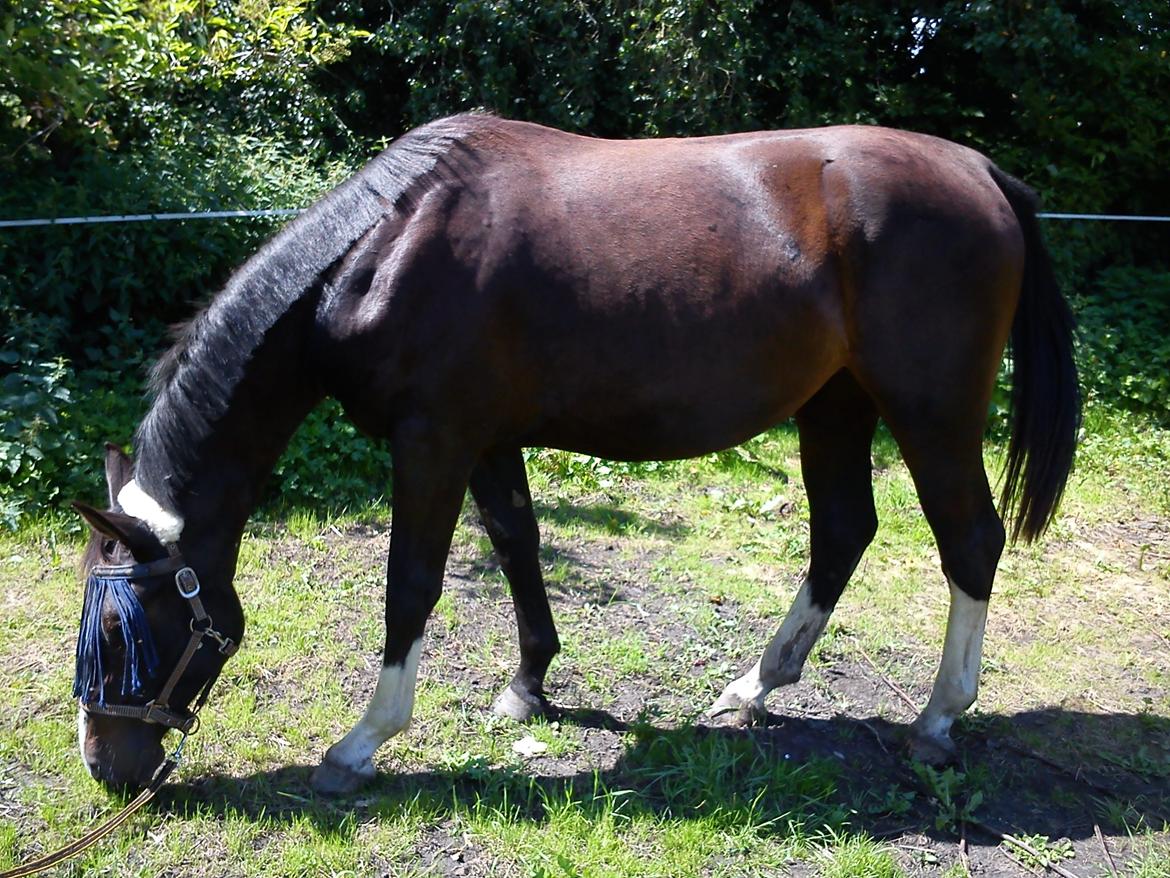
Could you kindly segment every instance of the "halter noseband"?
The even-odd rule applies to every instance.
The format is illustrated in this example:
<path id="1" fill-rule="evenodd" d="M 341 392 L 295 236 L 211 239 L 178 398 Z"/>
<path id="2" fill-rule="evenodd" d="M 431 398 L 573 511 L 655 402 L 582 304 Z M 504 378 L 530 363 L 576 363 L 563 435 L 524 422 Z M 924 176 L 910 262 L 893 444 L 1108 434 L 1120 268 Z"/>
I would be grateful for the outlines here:
<path id="1" fill-rule="evenodd" d="M 169 706 L 169 699 L 194 656 L 206 638 L 215 641 L 222 656 L 229 657 L 238 650 L 238 645 L 212 627 L 212 620 L 199 597 L 201 588 L 197 573 L 187 565 L 176 549 L 168 547 L 169 557 L 153 562 L 129 565 L 94 565 L 90 574 L 98 577 L 121 578 L 130 581 L 171 574 L 179 595 L 186 600 L 191 611 L 190 638 L 176 665 L 157 696 L 145 705 L 111 705 L 87 701 L 83 695 L 79 700 L 81 707 L 88 713 L 138 720 L 176 729 L 186 736 L 198 726 L 198 714 L 218 676 L 218 671 L 204 684 L 191 710 L 182 713 Z"/>

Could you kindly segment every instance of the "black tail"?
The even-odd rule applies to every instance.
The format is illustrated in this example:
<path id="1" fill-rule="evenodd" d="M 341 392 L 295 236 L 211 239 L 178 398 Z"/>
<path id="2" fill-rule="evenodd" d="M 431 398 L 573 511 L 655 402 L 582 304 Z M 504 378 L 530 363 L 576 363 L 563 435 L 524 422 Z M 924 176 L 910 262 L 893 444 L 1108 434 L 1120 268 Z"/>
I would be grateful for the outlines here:
<path id="1" fill-rule="evenodd" d="M 1036 194 L 1021 182 L 993 167 L 992 176 L 1012 207 L 1026 240 L 1026 258 L 1022 289 L 1011 332 L 1011 353 L 1014 369 L 1011 399 L 1011 436 L 1001 498 L 1001 512 L 1011 520 L 1012 539 L 1036 540 L 1045 530 L 1055 514 L 1073 464 L 1074 451 L 1081 418 L 1081 400 L 1073 349 L 1074 318 L 1058 287 L 1036 217 Z"/>

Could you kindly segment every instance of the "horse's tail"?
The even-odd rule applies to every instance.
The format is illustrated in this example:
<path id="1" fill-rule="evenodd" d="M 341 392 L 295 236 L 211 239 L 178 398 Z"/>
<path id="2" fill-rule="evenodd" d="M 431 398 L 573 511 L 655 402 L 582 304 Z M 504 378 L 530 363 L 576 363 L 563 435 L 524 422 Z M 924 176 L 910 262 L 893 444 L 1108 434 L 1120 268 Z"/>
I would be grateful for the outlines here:
<path id="1" fill-rule="evenodd" d="M 990 173 L 1015 213 L 1027 245 L 1021 294 L 1012 327 L 1010 349 L 1014 368 L 1010 406 L 1011 435 L 1000 503 L 1002 513 L 1011 519 L 1011 539 L 1033 541 L 1044 532 L 1054 516 L 1072 468 L 1075 446 L 1081 418 L 1081 400 L 1073 349 L 1074 316 L 1059 289 L 1036 216 L 1037 197 L 1032 189 L 993 166 Z"/>

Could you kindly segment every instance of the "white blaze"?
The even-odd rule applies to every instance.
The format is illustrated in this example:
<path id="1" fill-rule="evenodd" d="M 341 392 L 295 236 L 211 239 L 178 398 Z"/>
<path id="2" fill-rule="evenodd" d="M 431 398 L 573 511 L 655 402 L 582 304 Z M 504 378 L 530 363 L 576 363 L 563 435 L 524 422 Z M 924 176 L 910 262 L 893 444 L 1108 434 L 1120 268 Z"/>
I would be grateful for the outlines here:
<path id="1" fill-rule="evenodd" d="M 88 766 L 88 760 L 86 756 L 85 746 L 87 723 L 86 713 L 79 704 L 77 721 L 78 741 L 79 750 L 84 763 Z"/>
<path id="2" fill-rule="evenodd" d="M 184 524 L 182 519 L 162 507 L 158 502 L 139 487 L 135 480 L 131 480 L 120 491 L 116 500 L 124 512 L 135 517 L 144 522 L 160 541 L 166 544 L 178 543 Z"/>

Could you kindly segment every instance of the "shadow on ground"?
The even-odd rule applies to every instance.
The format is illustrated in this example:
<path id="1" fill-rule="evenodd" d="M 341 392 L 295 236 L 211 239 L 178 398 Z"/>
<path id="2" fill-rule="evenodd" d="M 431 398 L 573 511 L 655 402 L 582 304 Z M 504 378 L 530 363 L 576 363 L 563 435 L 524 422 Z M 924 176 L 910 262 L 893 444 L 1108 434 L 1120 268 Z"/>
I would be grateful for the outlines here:
<path id="1" fill-rule="evenodd" d="M 537 501 L 532 505 L 538 521 L 581 527 L 601 535 L 626 536 L 633 534 L 676 538 L 686 535 L 691 528 L 680 521 L 663 521 L 647 517 L 612 503 L 594 503 L 582 504 L 561 500 L 555 506 Z"/>
<path id="2" fill-rule="evenodd" d="M 455 769 L 383 774 L 355 795 L 331 800 L 314 795 L 309 786 L 311 766 L 295 765 L 242 777 L 211 775 L 169 787 L 152 806 L 159 811 L 237 814 L 280 820 L 308 818 L 324 831 L 345 834 L 356 825 L 351 816 L 390 816 L 408 806 L 441 821 L 457 809 L 477 807 L 517 820 L 544 821 L 550 802 L 563 802 L 570 793 L 588 820 L 616 807 L 608 793 L 618 793 L 623 813 L 712 818 L 731 827 L 748 820 L 773 834 L 847 830 L 887 839 L 912 836 L 953 843 L 964 816 L 973 845 L 998 842 L 987 830 L 1092 841 L 1095 822 L 1112 835 L 1143 825 L 1159 830 L 1170 816 L 1170 719 L 1152 715 L 1102 715 L 1051 708 L 1009 716 L 984 715 L 973 718 L 958 739 L 963 759 L 950 775 L 925 769 L 906 760 L 900 743 L 905 728 L 880 719 L 774 717 L 767 727 L 749 729 L 703 725 L 674 729 L 623 721 L 601 710 L 569 709 L 562 712 L 561 724 L 576 726 L 588 741 L 592 732 L 622 733 L 623 745 L 605 766 L 554 777 L 543 772 L 540 758 L 522 766 L 493 766 L 474 758 Z M 1145 741 L 1140 753 L 1124 742 Z"/>

